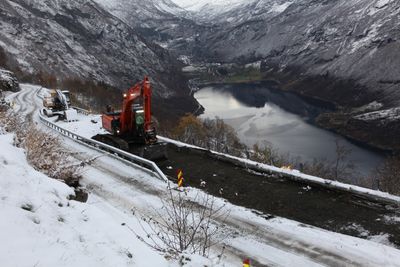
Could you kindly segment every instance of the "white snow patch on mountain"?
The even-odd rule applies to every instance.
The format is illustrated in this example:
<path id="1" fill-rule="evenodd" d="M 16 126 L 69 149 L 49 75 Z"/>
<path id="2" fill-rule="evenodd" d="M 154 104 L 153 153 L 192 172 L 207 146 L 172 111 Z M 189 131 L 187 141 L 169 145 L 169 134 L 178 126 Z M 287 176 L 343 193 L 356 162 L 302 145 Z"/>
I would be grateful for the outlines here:
<path id="1" fill-rule="evenodd" d="M 252 2 L 252 0 L 196 0 L 198 1 L 192 0 L 171 0 L 174 2 L 178 5 L 187 10 L 192 11 L 199 11 L 205 7 L 209 8 L 213 8 L 224 9 L 228 7 L 231 8 L 238 5 Z"/>
<path id="2" fill-rule="evenodd" d="M 277 3 L 273 5 L 270 12 L 279 13 L 281 13 L 285 11 L 293 2 L 288 2 L 281 4 L 277 4 Z"/>

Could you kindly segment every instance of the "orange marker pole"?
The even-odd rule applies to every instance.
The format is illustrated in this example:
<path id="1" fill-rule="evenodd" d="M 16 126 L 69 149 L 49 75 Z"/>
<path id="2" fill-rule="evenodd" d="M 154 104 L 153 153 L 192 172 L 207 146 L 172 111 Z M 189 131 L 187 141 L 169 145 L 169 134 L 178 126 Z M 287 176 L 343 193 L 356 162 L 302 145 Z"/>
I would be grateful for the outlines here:
<path id="1" fill-rule="evenodd" d="M 179 188 L 183 186 L 184 179 L 183 176 L 183 172 L 180 168 L 178 171 L 177 177 L 178 175 L 178 186 Z"/>
<path id="2" fill-rule="evenodd" d="M 250 259 L 245 259 L 243 262 L 243 267 L 250 267 Z"/>

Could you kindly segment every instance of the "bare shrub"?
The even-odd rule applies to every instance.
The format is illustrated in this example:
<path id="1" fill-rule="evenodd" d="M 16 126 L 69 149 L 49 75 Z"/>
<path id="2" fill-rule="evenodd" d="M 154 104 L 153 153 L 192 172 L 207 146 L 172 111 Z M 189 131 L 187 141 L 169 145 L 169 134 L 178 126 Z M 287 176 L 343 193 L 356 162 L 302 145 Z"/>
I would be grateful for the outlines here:
<path id="1" fill-rule="evenodd" d="M 191 114 L 187 114 L 187 115 L 181 118 L 178 125 L 174 131 L 173 136 L 177 139 L 183 142 L 194 145 L 202 147 L 206 147 L 207 142 L 206 138 L 207 138 L 206 130 L 201 120 L 195 116 Z"/>
<path id="2" fill-rule="evenodd" d="M 392 156 L 387 158 L 383 164 L 377 169 L 378 187 L 380 190 L 388 192 L 388 193 L 400 195 L 400 156 L 398 155 L 396 156 Z"/>
<path id="3" fill-rule="evenodd" d="M 279 153 L 277 149 L 273 148 L 273 146 L 269 143 L 265 142 L 263 146 L 259 145 L 260 144 L 255 144 L 251 153 L 250 154 L 250 159 L 259 162 L 267 164 L 274 166 L 279 166 L 279 167 L 283 166 L 294 165 L 294 161 L 292 163 L 289 156 L 284 156 Z"/>
<path id="4" fill-rule="evenodd" d="M 336 158 L 333 165 L 333 177 L 331 177 L 335 180 L 342 181 L 348 181 L 352 175 L 354 171 L 355 167 L 353 163 L 347 160 L 352 151 L 344 146 L 338 139 L 335 140 L 336 152 Z"/>
<path id="5" fill-rule="evenodd" d="M 41 131 L 34 125 L 30 123 L 22 121 L 17 115 L 7 111 L 0 113 L 0 124 L 5 131 L 9 133 L 14 133 L 14 145 L 25 149 L 28 162 L 37 170 L 42 172 L 52 178 L 64 181 L 67 184 L 71 186 L 77 186 L 79 182 L 81 168 L 80 163 L 75 161 L 71 156 L 71 152 L 64 149 L 58 138 L 48 133 Z"/>
<path id="6" fill-rule="evenodd" d="M 70 152 L 65 150 L 58 138 L 50 134 L 41 131 L 34 126 L 30 125 L 24 139 L 24 147 L 26 151 L 28 161 L 38 170 L 53 178 L 64 181 L 67 184 L 71 186 L 77 186 L 79 183 L 81 167 L 71 156 Z"/>
<path id="7" fill-rule="evenodd" d="M 207 194 L 198 194 L 192 199 L 187 198 L 184 192 L 179 191 L 175 193 L 170 189 L 167 201 L 162 200 L 163 206 L 161 210 L 155 210 L 156 217 L 151 217 L 143 218 L 142 228 L 147 236 L 144 238 L 137 234 L 138 238 L 154 249 L 169 254 L 174 257 L 178 257 L 181 253 L 198 254 L 207 257 L 211 247 L 222 241 L 226 236 L 221 235 L 220 226 L 215 222 L 223 223 L 226 219 L 229 213 L 225 209 L 225 205 L 218 205 L 215 198 Z"/>
<path id="8" fill-rule="evenodd" d="M 246 146 L 240 142 L 240 140 L 237 135 L 236 131 L 231 126 L 227 124 L 219 117 L 215 117 L 214 119 L 206 119 L 203 121 L 203 125 L 206 130 L 207 138 L 207 147 L 205 148 L 212 150 L 233 155 L 242 156 Z"/>
<path id="9" fill-rule="evenodd" d="M 228 125 L 221 119 L 217 117 L 214 119 L 208 119 L 202 120 L 191 114 L 188 114 L 181 118 L 177 126 L 173 132 L 172 137 L 183 142 L 201 147 L 218 152 L 227 153 L 232 155 L 243 156 L 245 151 L 246 146 L 241 143 L 234 129 Z"/>
<path id="10" fill-rule="evenodd" d="M 332 163 L 328 161 L 325 159 L 313 159 L 313 161 L 305 163 L 302 164 L 302 166 L 301 171 L 310 175 L 321 177 L 328 179 L 333 179 L 332 172 Z"/>

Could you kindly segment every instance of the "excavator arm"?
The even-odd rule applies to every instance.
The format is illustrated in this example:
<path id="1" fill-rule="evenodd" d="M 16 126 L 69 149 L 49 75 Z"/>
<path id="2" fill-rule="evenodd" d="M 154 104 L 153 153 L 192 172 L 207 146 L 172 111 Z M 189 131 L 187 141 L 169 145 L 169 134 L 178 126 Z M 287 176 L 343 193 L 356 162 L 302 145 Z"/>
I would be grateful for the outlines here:
<path id="1" fill-rule="evenodd" d="M 139 135 L 143 135 L 145 142 L 151 144 L 157 142 L 156 136 L 155 129 L 152 124 L 151 113 L 151 85 L 148 77 L 145 77 L 143 81 L 138 83 L 129 89 L 124 95 L 123 105 L 120 117 L 120 131 L 123 135 L 124 133 L 141 132 Z"/>

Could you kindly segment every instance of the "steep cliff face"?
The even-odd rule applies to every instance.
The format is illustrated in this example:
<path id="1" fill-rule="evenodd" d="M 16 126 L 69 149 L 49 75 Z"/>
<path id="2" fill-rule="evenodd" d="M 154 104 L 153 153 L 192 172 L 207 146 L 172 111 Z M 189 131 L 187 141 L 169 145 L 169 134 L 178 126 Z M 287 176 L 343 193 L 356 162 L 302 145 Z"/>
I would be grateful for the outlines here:
<path id="1" fill-rule="evenodd" d="M 215 60 L 248 62 L 259 60 L 265 60 L 267 68 L 275 68 L 280 72 L 290 68 L 292 72 L 296 69 L 297 75 L 308 76 L 321 76 L 350 81 L 366 88 L 364 92 L 369 94 L 388 105 L 396 105 L 400 103 L 400 95 L 398 74 L 400 66 L 399 42 L 400 34 L 398 29 L 399 23 L 400 2 L 389 0 L 356 0 L 352 1 L 340 0 L 331 1 L 319 0 L 301 0 L 291 1 L 259 0 L 243 6 L 220 16 L 216 23 L 220 29 L 212 33 L 205 33 L 202 37 L 205 46 L 203 53 L 209 51 L 209 56 Z M 230 18 L 236 19 L 228 24 Z M 361 102 L 356 104 L 366 104 Z"/>
<path id="2" fill-rule="evenodd" d="M 159 113 L 166 114 L 181 114 L 192 111 L 198 107 L 197 103 L 191 95 L 185 79 L 181 73 L 180 63 L 169 52 L 158 45 L 145 40 L 138 31 L 104 9 L 94 1 L 82 0 L 67 1 L 57 0 L 5 0 L 0 2 L 0 46 L 8 58 L 7 66 L 20 68 L 23 72 L 36 73 L 40 71 L 52 74 L 60 78 L 71 77 L 77 77 L 87 80 L 104 82 L 124 90 L 146 75 L 150 76 L 153 84 L 153 93 L 155 97 Z M 180 101 L 185 101 L 185 105 L 178 105 Z M 168 110 L 162 103 L 168 103 Z"/>
<path id="3" fill-rule="evenodd" d="M 180 7 L 170 0 L 148 0 L 144 1 L 136 0 L 94 0 L 105 9 L 122 20 L 131 27 L 141 34 L 144 38 L 150 42 L 154 42 L 174 53 L 177 56 L 187 54 L 191 54 L 191 50 L 196 48 L 195 41 L 200 32 L 209 32 L 208 26 L 196 21 L 197 15 Z"/>
<path id="4" fill-rule="evenodd" d="M 145 41 L 136 31 L 120 20 L 103 9 L 93 1 L 79 0 L 74 1 L 48 0 L 7 0 L 0 3 L 0 46 L 4 48 L 9 58 L 23 70 L 33 73 L 40 70 L 55 74 L 59 77 L 76 76 L 102 81 L 120 87 L 124 88 L 145 75 L 151 76 L 156 86 L 155 93 L 159 97 L 168 98 L 178 94 L 184 93 L 184 85 L 178 85 L 180 76 L 178 63 L 167 51 L 156 45 Z"/>

